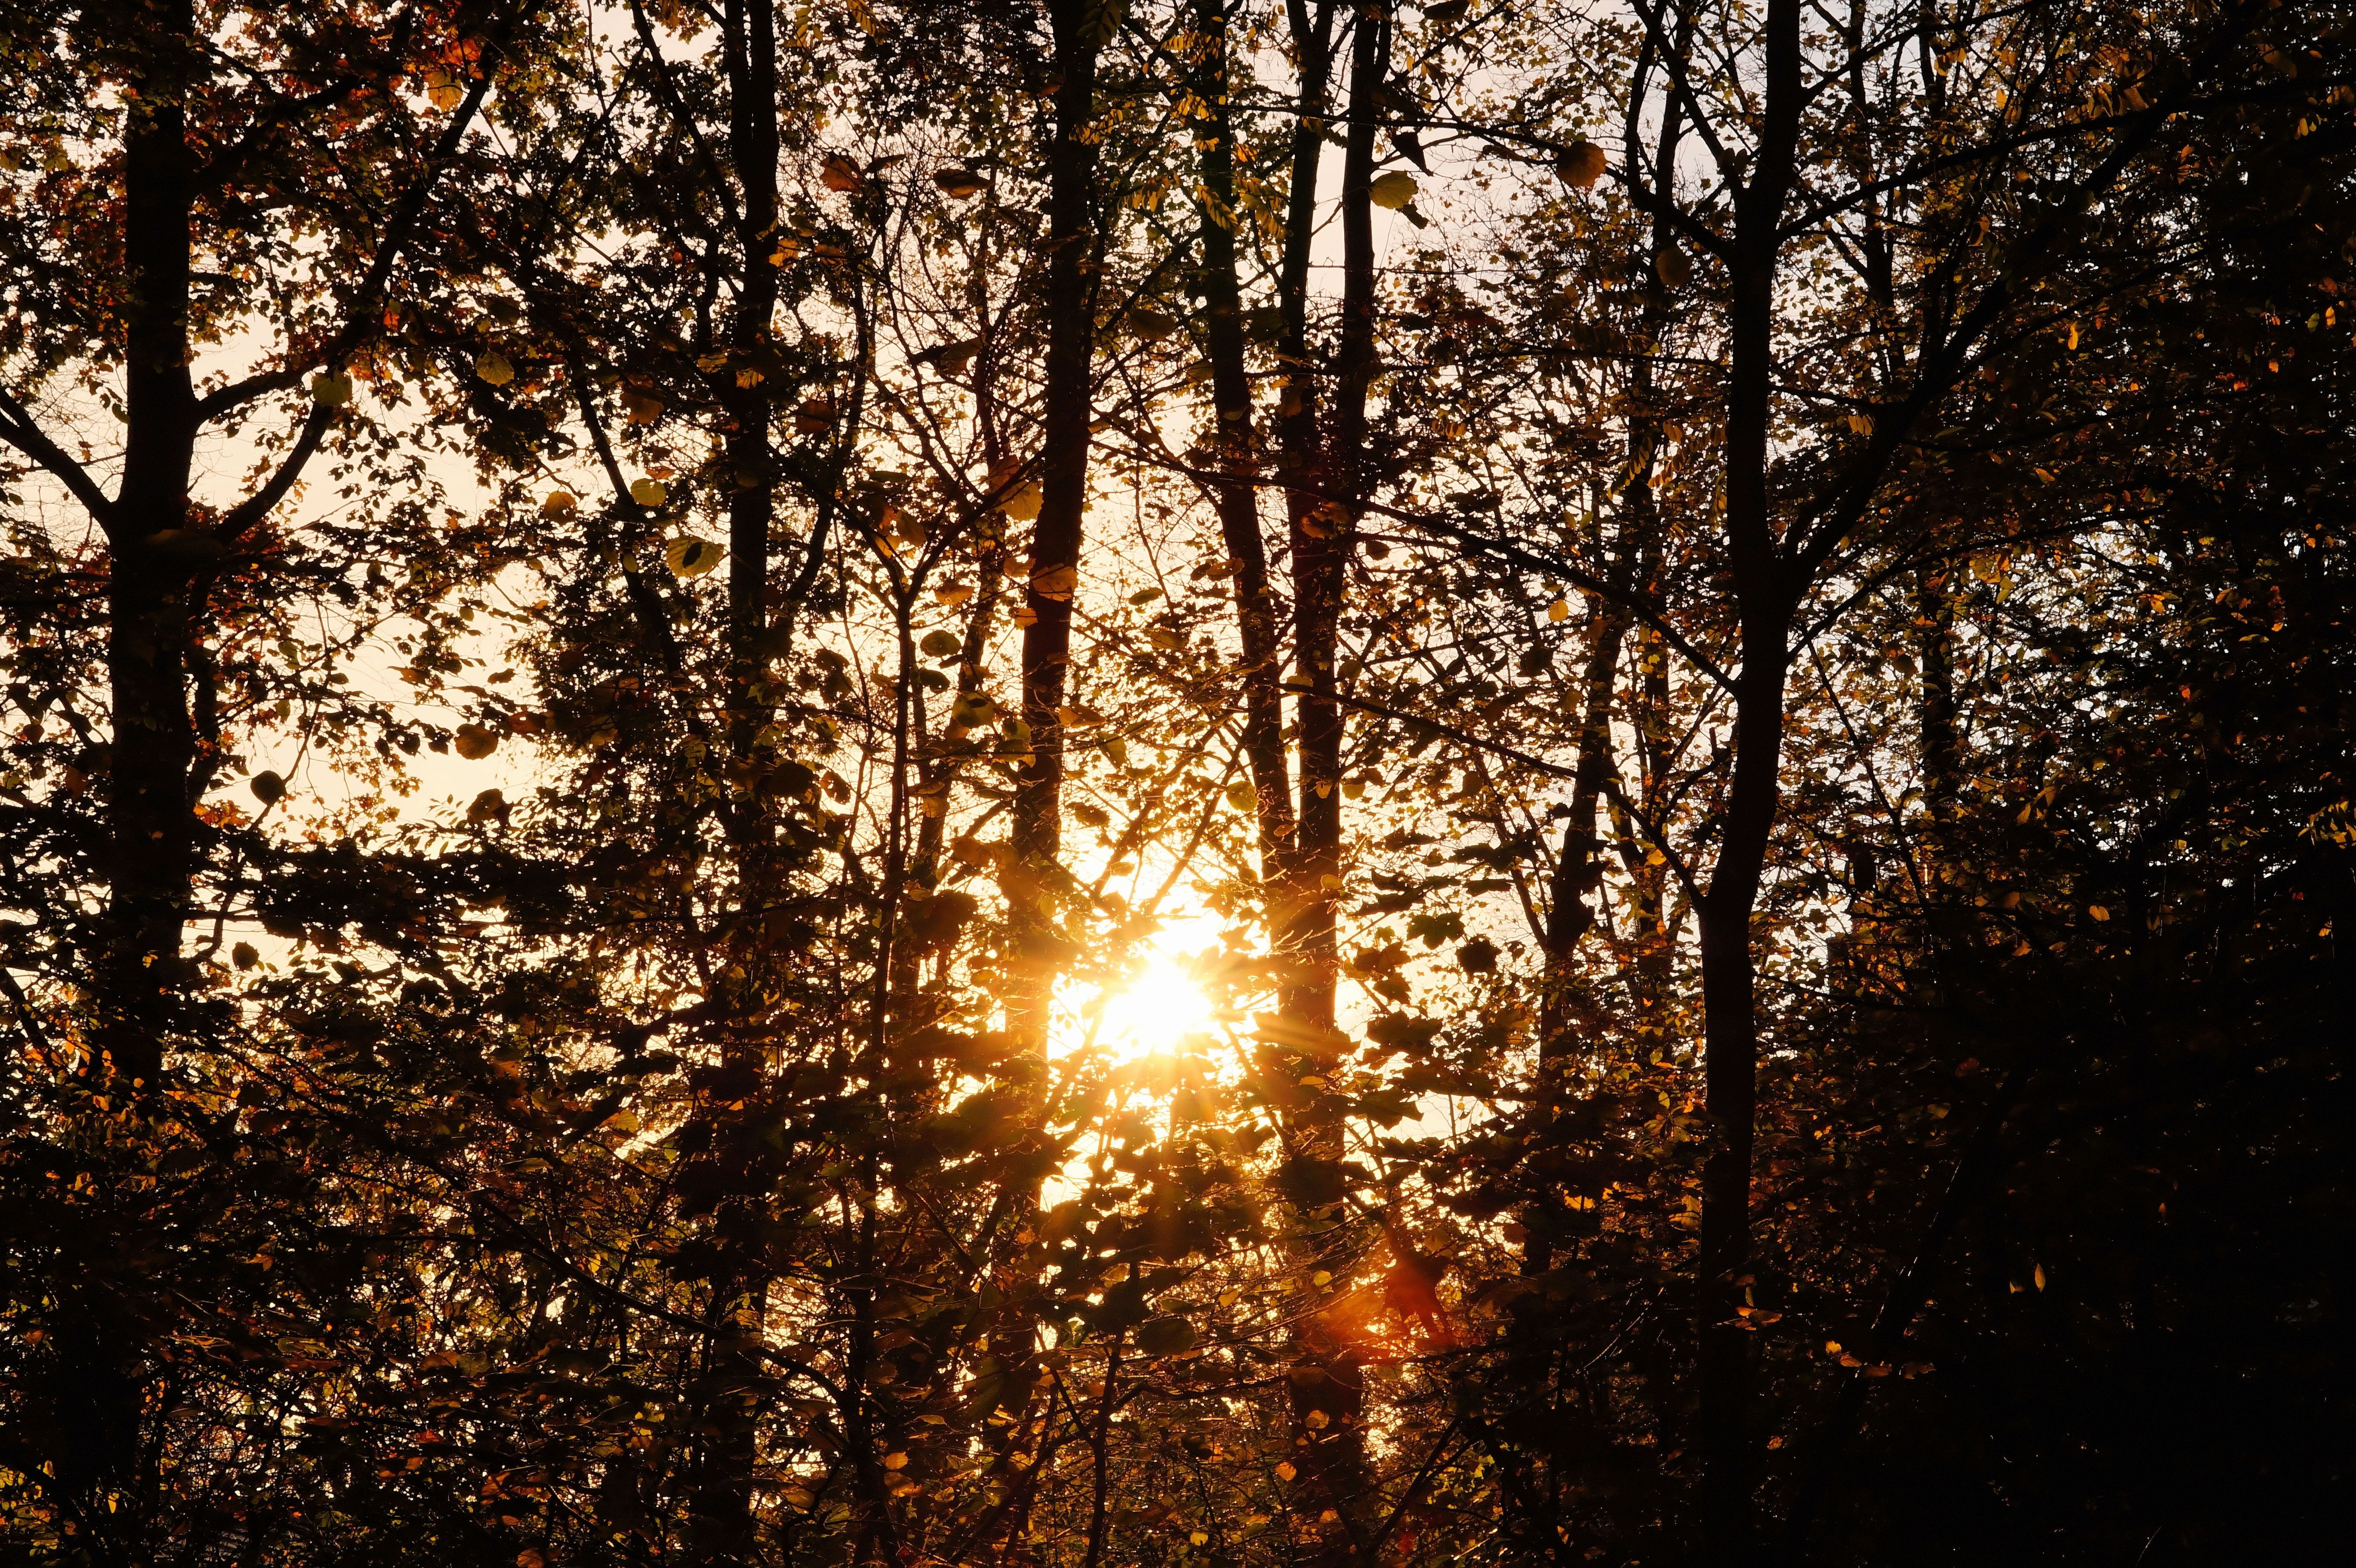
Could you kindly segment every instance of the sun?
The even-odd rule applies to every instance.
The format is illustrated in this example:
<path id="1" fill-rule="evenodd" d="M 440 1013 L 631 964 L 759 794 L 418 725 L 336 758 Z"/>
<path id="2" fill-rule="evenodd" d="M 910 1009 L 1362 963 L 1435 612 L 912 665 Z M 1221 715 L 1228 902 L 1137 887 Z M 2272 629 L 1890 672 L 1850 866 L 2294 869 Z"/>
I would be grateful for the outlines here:
<path id="1" fill-rule="evenodd" d="M 1116 1061 L 1127 1061 L 1174 1050 L 1189 1036 L 1215 1031 L 1219 1018 L 1209 997 L 1178 963 L 1165 955 L 1156 955 L 1135 978 L 1111 993 L 1099 1021 L 1099 1039 Z"/>

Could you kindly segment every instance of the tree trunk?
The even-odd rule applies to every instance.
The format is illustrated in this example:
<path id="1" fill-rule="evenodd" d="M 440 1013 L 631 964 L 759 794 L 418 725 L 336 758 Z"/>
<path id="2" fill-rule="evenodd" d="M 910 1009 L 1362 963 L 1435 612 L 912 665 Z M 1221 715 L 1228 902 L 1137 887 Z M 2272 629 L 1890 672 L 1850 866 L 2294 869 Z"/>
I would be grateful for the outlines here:
<path id="1" fill-rule="evenodd" d="M 729 416 L 724 441 L 732 486 L 729 503 L 729 652 L 734 750 L 740 760 L 749 752 L 758 709 L 751 688 L 762 677 L 769 594 L 770 541 L 776 484 L 769 436 L 771 399 L 765 385 L 739 386 L 734 381 L 740 357 L 751 357 L 766 345 L 778 293 L 778 267 L 770 261 L 777 243 L 777 74 L 773 7 L 754 0 L 729 0 L 723 20 L 723 55 L 730 90 L 731 154 L 741 203 L 738 238 L 744 274 L 729 345 L 737 352 L 723 369 L 723 401 Z"/>
<path id="2" fill-rule="evenodd" d="M 1352 23 L 1350 105 L 1341 197 L 1344 240 L 1344 291 L 1330 424 L 1303 486 L 1294 489 L 1290 514 L 1301 793 L 1297 848 L 1290 876 L 1276 1068 L 1290 1082 L 1287 1150 L 1301 1254 L 1332 1253 L 1347 1222 L 1340 1201 L 1344 1123 L 1324 1091 L 1301 1080 L 1320 1077 L 1347 1043 L 1335 1029 L 1337 918 L 1341 875 L 1343 709 L 1336 699 L 1338 627 L 1357 516 L 1375 478 L 1366 446 L 1366 405 L 1374 368 L 1375 276 L 1370 191 L 1389 41 L 1389 24 L 1373 10 L 1362 10 Z M 1310 1315 L 1296 1330 L 1289 1378 L 1297 1456 L 1334 1517 L 1316 1559 L 1333 1567 L 1364 1561 L 1375 1479 L 1364 1424 L 1365 1370 L 1355 1329 L 1339 1316 Z"/>
<path id="3" fill-rule="evenodd" d="M 181 92 L 195 59 L 192 7 L 180 0 L 148 12 L 134 95 L 126 92 L 123 260 L 129 281 L 125 347 L 126 430 L 121 492 L 101 521 L 110 539 L 107 661 L 112 720 L 106 774 L 109 904 L 93 965 L 92 1079 L 156 1093 L 187 977 L 181 948 L 195 867 L 195 825 L 188 794 L 197 749 L 187 689 L 191 595 L 189 481 L 197 419 L 187 333 L 194 198 Z M 100 1533 L 101 1558 L 130 1562 L 145 1556 L 142 1536 L 154 1511 L 141 1412 L 148 1379 L 144 1330 L 123 1303 L 101 1285 L 80 1308 L 76 1329 L 61 1340 L 48 1403 L 62 1440 L 57 1457 L 59 1489 Z M 137 1246 L 125 1214 L 123 1246 Z"/>
<path id="4" fill-rule="evenodd" d="M 1713 1138 L 1704 1174 L 1697 1310 L 1702 1524 L 1713 1563 L 1733 1568 L 1751 1562 L 1754 1532 L 1751 1340 L 1736 1317 L 1751 1243 L 1750 1189 L 1757 1077 L 1756 976 L 1750 923 L 1778 805 L 1783 696 L 1794 594 L 1771 520 L 1769 466 L 1772 427 L 1774 291 L 1784 205 L 1793 183 L 1802 102 L 1799 0 L 1771 0 L 1765 21 L 1765 93 L 1755 174 L 1737 194 L 1730 304 L 1726 440 L 1726 539 L 1740 628 L 1741 667 L 1736 677 L 1733 772 L 1725 804 L 1720 852 L 1707 891 L 1697 901 L 1705 1019 L 1705 1083 Z"/>
<path id="5" fill-rule="evenodd" d="M 1918 720 L 1925 804 L 1936 831 L 1943 834 L 1950 827 L 1960 795 L 1962 769 L 1953 664 L 1954 607 L 1943 573 L 1927 570 L 1918 577 L 1916 587 L 1916 620 L 1919 667 Z"/>
<path id="6" fill-rule="evenodd" d="M 1285 234 L 1277 274 L 1280 323 L 1277 358 L 1284 368 L 1276 422 L 1278 475 L 1284 484 L 1297 624 L 1301 591 L 1301 546 L 1310 516 L 1318 506 L 1323 466 L 1318 427 L 1317 365 L 1308 339 L 1308 283 L 1316 228 L 1316 196 L 1333 59 L 1332 0 L 1320 0 L 1312 11 L 1306 0 L 1293 0 L 1288 6 L 1299 77 Z M 1296 962 L 1305 904 L 1305 871 L 1300 863 L 1299 816 L 1295 816 L 1292 856 L 1268 891 L 1268 920 L 1272 945 L 1282 963 L 1279 1014 L 1289 1017 L 1292 996 L 1291 965 Z"/>
<path id="7" fill-rule="evenodd" d="M 1198 36 L 1204 52 L 1194 94 L 1207 107 L 1202 148 L 1202 286 L 1205 301 L 1219 474 L 1217 508 L 1230 568 L 1243 660 L 1244 749 L 1255 788 L 1263 892 L 1273 901 L 1288 878 L 1295 847 L 1297 824 L 1283 741 L 1278 608 L 1272 594 L 1258 506 L 1258 471 L 1237 261 L 1233 133 L 1228 107 L 1225 0 L 1199 0 Z"/>
<path id="8" fill-rule="evenodd" d="M 720 399 L 728 415 L 723 439 L 729 475 L 728 691 L 727 746 L 737 763 L 750 763 L 765 717 L 755 689 L 765 678 L 775 479 L 769 436 L 770 401 L 765 388 L 735 386 L 734 371 L 766 343 L 778 292 L 778 268 L 768 261 L 776 242 L 778 134 L 773 9 L 756 0 L 728 0 L 722 19 L 722 53 L 729 96 L 729 158 L 737 189 L 741 279 Z M 770 1280 L 755 1262 L 743 1258 L 715 1276 L 696 1428 L 703 1435 L 696 1448 L 686 1529 L 689 1562 L 714 1566 L 749 1561 L 758 1536 L 753 1499 L 766 1365 L 761 1351 Z M 755 811 L 736 815 L 738 899 L 750 913 L 767 900 L 774 870 Z M 734 1031 L 727 1049 L 730 1067 L 757 1075 L 765 1054 L 751 1031 Z M 766 1195 L 754 1191 L 722 1200 L 765 1210 Z"/>
<path id="9" fill-rule="evenodd" d="M 1030 758 L 1017 777 L 1011 838 L 1026 889 L 1012 913 L 1019 972 L 1009 1004 L 1010 1021 L 1034 1069 L 1042 1071 L 1061 944 L 1046 903 L 1033 889 L 1054 869 L 1059 855 L 1064 751 L 1061 720 L 1071 646 L 1071 605 L 1076 587 L 1087 479 L 1097 263 L 1095 254 L 1095 144 L 1087 133 L 1093 115 L 1097 44 L 1084 30 L 1088 7 L 1077 0 L 1051 0 L 1050 11 L 1060 80 L 1052 155 L 1048 250 L 1044 300 L 1051 303 L 1044 381 L 1040 509 L 1035 524 L 1021 658 L 1022 717 L 1029 733 Z"/>
<path id="10" fill-rule="evenodd" d="M 1652 592 L 1652 583 L 1638 579 L 1638 559 L 1657 552 L 1659 523 L 1652 485 L 1664 432 L 1655 400 L 1655 347 L 1671 317 L 1669 295 L 1657 283 L 1646 293 L 1628 394 L 1627 455 L 1615 555 L 1607 581 L 1612 593 L 1597 605 L 1589 653 L 1581 681 L 1581 719 L 1569 810 L 1549 900 L 1539 1035 L 1541 1061 L 1562 1059 L 1572 999 L 1571 962 L 1580 943 L 1596 921 L 1588 895 L 1601 880 L 1601 843 L 1595 827 L 1603 778 L 1612 763 L 1611 714 L 1621 651 L 1635 618 L 1627 599 L 1634 592 Z M 1661 204 L 1654 218 L 1645 268 L 1656 276 L 1657 260 L 1677 241 L 1667 208 L 1682 133 L 1683 103 L 1671 94 L 1650 171 L 1652 187 Z M 1632 97 L 1641 101 L 1652 72 L 1649 50 L 1635 74 Z M 1681 22 L 1676 53 L 1683 61 L 1693 24 Z"/>
<path id="11" fill-rule="evenodd" d="M 1352 30 L 1351 102 L 1341 195 L 1344 278 L 1331 421 L 1311 493 L 1292 508 L 1296 713 L 1300 738 L 1301 795 L 1296 902 L 1290 936 L 1290 981 L 1280 1009 L 1290 1030 L 1304 1040 L 1323 1040 L 1333 1029 L 1336 981 L 1334 944 L 1340 878 L 1342 709 L 1335 698 L 1338 624 L 1358 512 L 1374 477 L 1366 449 L 1366 401 L 1374 364 L 1375 283 L 1370 195 L 1380 111 L 1376 95 L 1387 69 L 1388 24 L 1362 12 Z"/>
<path id="12" fill-rule="evenodd" d="M 119 1073 L 155 1084 L 181 974 L 180 944 L 193 871 L 193 823 L 187 794 L 196 745 L 187 699 L 189 580 L 185 536 L 175 534 L 159 548 L 156 535 L 190 528 L 188 487 L 198 413 L 188 362 L 193 195 L 180 84 L 194 48 L 192 7 L 179 0 L 155 11 L 125 139 L 124 261 L 130 282 L 125 363 L 127 427 L 122 488 L 106 525 L 112 546 L 108 659 L 112 714 L 109 792 L 112 833 L 112 900 L 103 950 L 98 958 L 99 1039 Z"/>
<path id="13" fill-rule="evenodd" d="M 1713 1563 L 1749 1563 L 1753 1533 L 1753 1447 L 1751 1431 L 1751 1340 L 1738 1318 L 1751 1243 L 1750 1189 L 1753 1144 L 1758 1051 L 1754 965 L 1750 924 L 1778 801 L 1784 671 L 1780 634 L 1769 646 L 1746 637 L 1746 659 L 1739 683 L 1734 777 L 1724 811 L 1724 841 L 1709 890 L 1697 904 L 1705 1023 L 1705 1086 L 1713 1138 L 1705 1166 L 1697 1296 L 1700 1392 L 1698 1442 L 1703 1462 L 1702 1516 Z"/>

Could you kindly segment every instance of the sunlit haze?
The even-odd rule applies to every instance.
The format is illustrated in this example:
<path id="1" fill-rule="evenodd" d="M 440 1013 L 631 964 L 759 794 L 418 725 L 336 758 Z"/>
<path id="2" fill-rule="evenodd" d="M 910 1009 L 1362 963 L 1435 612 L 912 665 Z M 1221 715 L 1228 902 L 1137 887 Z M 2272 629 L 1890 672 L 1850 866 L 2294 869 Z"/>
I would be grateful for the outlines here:
<path id="1" fill-rule="evenodd" d="M 1178 963 L 1167 955 L 1155 955 L 1134 979 L 1112 991 L 1102 1014 L 1098 1038 L 1115 1061 L 1126 1061 L 1176 1049 L 1190 1036 L 1215 1032 L 1219 1022 L 1212 1001 Z"/>

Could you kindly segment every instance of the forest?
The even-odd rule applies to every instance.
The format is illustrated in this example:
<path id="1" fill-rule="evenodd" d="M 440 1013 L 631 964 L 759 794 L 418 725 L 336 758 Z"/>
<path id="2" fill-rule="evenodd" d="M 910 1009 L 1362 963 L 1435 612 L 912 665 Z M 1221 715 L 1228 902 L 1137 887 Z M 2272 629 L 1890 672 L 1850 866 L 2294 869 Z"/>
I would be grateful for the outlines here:
<path id="1" fill-rule="evenodd" d="M 1540 1568 L 2308 1563 L 2343 1552 L 2356 1509 L 2356 978 L 2336 944 L 2356 893 L 2356 12 L 2312 0 L 0 0 L 0 1560 L 83 1568 Z"/>

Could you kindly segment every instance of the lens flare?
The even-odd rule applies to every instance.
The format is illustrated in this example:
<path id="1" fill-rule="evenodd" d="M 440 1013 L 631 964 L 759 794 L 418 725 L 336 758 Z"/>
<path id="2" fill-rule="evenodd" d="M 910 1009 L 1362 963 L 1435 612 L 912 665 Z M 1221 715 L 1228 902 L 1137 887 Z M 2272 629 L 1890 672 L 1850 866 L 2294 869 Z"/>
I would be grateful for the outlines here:
<path id="1" fill-rule="evenodd" d="M 1189 1036 L 1215 1031 L 1218 1020 L 1211 1000 L 1191 976 L 1171 958 L 1156 955 L 1136 977 L 1115 990 L 1107 1002 L 1101 1020 L 1099 1039 L 1118 1061 L 1173 1051 Z"/>

